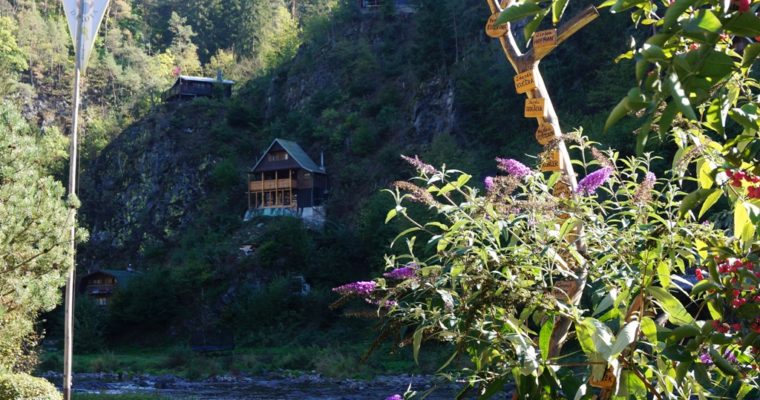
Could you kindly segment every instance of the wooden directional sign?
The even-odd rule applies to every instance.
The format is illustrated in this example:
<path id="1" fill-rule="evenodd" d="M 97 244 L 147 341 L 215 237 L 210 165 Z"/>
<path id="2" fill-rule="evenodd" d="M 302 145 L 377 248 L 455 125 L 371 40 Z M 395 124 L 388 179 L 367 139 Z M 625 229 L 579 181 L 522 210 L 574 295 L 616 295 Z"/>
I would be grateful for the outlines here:
<path id="1" fill-rule="evenodd" d="M 514 80 L 516 91 L 519 94 L 526 93 L 536 88 L 532 70 L 529 70 L 515 75 Z"/>
<path id="2" fill-rule="evenodd" d="M 553 190 L 553 195 L 557 197 L 565 198 L 569 198 L 571 194 L 571 188 L 568 184 L 561 180 L 560 180 L 554 185 Z"/>
<path id="3" fill-rule="evenodd" d="M 557 45 L 557 29 L 549 29 L 535 32 L 532 37 L 532 45 L 536 54 L 544 53 Z"/>
<path id="4" fill-rule="evenodd" d="M 546 172 L 560 171 L 562 166 L 561 163 L 560 153 L 558 149 L 552 149 L 547 154 L 546 152 L 541 166 L 541 171 Z"/>
<path id="5" fill-rule="evenodd" d="M 613 372 L 612 368 L 608 368 L 600 380 L 595 380 L 592 375 L 589 381 L 590 386 L 598 388 L 606 389 L 610 389 L 614 387 L 615 383 L 615 376 Z"/>
<path id="6" fill-rule="evenodd" d="M 540 124 L 535 134 L 536 139 L 540 145 L 545 145 L 556 139 L 553 126 L 550 124 L 542 123 L 544 124 Z"/>
<path id="7" fill-rule="evenodd" d="M 576 293 L 578 289 L 578 283 L 574 280 L 562 280 L 554 282 L 554 286 L 552 289 L 552 294 L 555 298 L 563 300 L 571 299 Z"/>
<path id="8" fill-rule="evenodd" d="M 524 114 L 526 118 L 543 118 L 545 115 L 545 98 L 527 98 L 525 105 Z"/>
<path id="9" fill-rule="evenodd" d="M 489 18 L 486 24 L 485 29 L 486 33 L 489 37 L 496 38 L 500 37 L 506 34 L 508 29 L 508 24 L 506 23 L 500 25 L 496 25 L 495 22 L 501 13 L 493 13 Z"/>

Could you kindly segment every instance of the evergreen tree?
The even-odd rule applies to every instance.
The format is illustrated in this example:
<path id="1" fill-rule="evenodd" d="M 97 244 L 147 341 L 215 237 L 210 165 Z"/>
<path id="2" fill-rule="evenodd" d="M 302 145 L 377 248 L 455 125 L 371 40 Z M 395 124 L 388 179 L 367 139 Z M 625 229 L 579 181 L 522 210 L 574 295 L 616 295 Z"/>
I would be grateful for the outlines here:
<path id="1" fill-rule="evenodd" d="M 181 73 L 190 75 L 199 73 L 201 69 L 200 60 L 199 62 L 197 47 L 192 40 L 196 35 L 191 26 L 187 24 L 187 19 L 179 16 L 176 12 L 173 12 L 169 21 L 169 28 L 172 34 L 172 41 L 169 50 L 174 57 L 175 65 L 180 68 Z"/>
<path id="2" fill-rule="evenodd" d="M 0 221 L 0 325 L 0 371 L 16 370 L 23 367 L 20 363 L 30 336 L 34 333 L 33 324 L 38 312 L 52 309 L 59 300 L 59 288 L 63 285 L 66 272 L 70 265 L 67 234 L 71 225 L 73 213 L 63 199 L 65 191 L 63 187 L 51 177 L 46 175 L 45 150 L 49 148 L 40 142 L 41 137 L 35 135 L 17 111 L 7 103 L 0 103 Z"/>

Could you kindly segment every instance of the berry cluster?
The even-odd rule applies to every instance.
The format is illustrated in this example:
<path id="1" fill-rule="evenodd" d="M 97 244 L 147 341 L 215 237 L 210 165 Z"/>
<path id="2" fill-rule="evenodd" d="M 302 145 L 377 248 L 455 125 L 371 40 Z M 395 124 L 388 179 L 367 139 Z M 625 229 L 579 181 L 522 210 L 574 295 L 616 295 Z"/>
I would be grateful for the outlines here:
<path id="1" fill-rule="evenodd" d="M 730 180 L 730 184 L 735 187 L 741 188 L 745 182 L 750 184 L 747 189 L 748 197 L 752 199 L 760 198 L 760 185 L 755 185 L 760 183 L 760 176 L 753 175 L 741 170 L 727 170 L 726 174 Z"/>

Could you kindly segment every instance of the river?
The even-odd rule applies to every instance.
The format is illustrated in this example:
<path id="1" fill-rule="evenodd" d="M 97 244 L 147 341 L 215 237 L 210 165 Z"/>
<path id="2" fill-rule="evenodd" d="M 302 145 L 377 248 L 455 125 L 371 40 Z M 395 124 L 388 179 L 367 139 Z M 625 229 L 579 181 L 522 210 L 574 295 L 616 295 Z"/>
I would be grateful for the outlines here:
<path id="1" fill-rule="evenodd" d="M 430 376 L 409 376 L 405 375 L 379 376 L 371 380 L 340 379 L 326 378 L 316 374 L 289 375 L 285 374 L 273 374 L 258 376 L 220 376 L 198 381 L 187 380 L 171 375 L 152 376 L 148 375 L 120 376 L 116 374 L 89 373 L 74 375 L 74 391 L 82 393 L 116 394 L 135 393 L 158 395 L 171 399 L 198 400 L 241 400 L 245 399 L 266 400 L 378 400 L 382 400 L 393 394 L 403 394 L 409 385 L 420 394 L 431 388 L 436 389 L 425 399 L 434 400 L 454 400 L 462 385 L 442 382 Z M 44 377 L 58 385 L 62 381 L 59 373 L 48 372 Z M 512 397 L 506 393 L 493 399 L 506 399 Z"/>

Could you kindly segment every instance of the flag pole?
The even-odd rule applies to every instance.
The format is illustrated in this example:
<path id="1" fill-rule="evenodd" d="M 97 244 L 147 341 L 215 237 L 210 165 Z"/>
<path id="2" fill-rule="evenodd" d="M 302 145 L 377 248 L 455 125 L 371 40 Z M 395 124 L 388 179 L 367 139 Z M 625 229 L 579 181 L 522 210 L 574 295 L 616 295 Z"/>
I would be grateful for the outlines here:
<path id="1" fill-rule="evenodd" d="M 76 209 L 71 208 L 72 220 L 69 239 L 71 262 L 66 282 L 65 302 L 64 351 L 63 400 L 72 400 L 72 374 L 74 306 L 74 295 L 76 271 L 76 245 L 75 241 L 76 227 Z M 71 201 L 77 192 L 78 130 L 78 118 L 80 103 L 80 85 L 82 62 L 84 56 L 82 30 L 84 15 L 85 1 L 80 0 L 77 18 L 75 38 L 75 69 L 73 93 L 73 105 L 70 142 L 68 196 Z"/>

